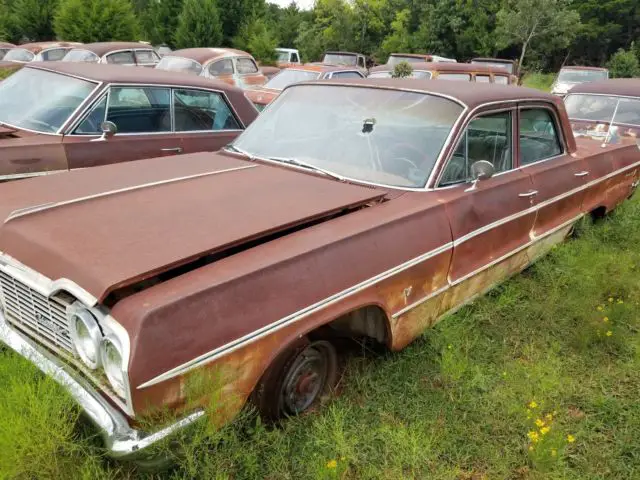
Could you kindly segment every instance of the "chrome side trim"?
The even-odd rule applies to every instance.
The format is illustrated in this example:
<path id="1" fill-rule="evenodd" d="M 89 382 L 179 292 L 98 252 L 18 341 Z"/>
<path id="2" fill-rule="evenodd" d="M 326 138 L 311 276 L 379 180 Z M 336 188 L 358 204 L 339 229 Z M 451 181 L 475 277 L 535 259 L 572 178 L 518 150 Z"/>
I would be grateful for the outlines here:
<path id="1" fill-rule="evenodd" d="M 69 170 L 64 170 L 54 170 L 46 171 L 32 172 L 20 174 L 16 174 L 0 175 L 0 181 L 14 180 L 49 175 L 66 172 Z"/>
<path id="2" fill-rule="evenodd" d="M 379 274 L 378 275 L 346 289 L 331 296 L 259 329 L 229 343 L 204 354 L 188 362 L 149 380 L 138 386 L 137 389 L 142 389 L 183 374 L 227 354 L 231 353 L 239 348 L 256 341 L 264 336 L 275 332 L 339 301 L 346 297 L 353 295 L 394 275 L 454 248 L 451 242 L 419 256 Z"/>
<path id="3" fill-rule="evenodd" d="M 44 204 L 17 210 L 12 212 L 4 221 L 5 224 L 14 219 L 31 214 L 50 209 L 76 203 L 126 192 L 138 190 L 176 182 L 209 176 L 258 167 L 258 165 L 248 165 L 244 166 L 213 171 L 181 177 L 177 177 L 159 181 L 127 187 L 69 200 L 55 203 Z"/>
<path id="4" fill-rule="evenodd" d="M 640 161 L 636 163 L 597 179 L 571 191 L 555 197 L 523 211 L 492 223 L 468 234 L 455 242 L 451 242 L 351 287 L 329 297 L 242 337 L 193 359 L 153 378 L 139 385 L 136 389 L 143 389 L 183 374 L 211 362 L 244 346 L 252 343 L 267 335 L 277 331 L 339 301 L 437 255 L 445 252 L 482 233 L 528 213 L 532 213 L 545 206 L 628 170 L 640 166 Z M 525 244 L 473 272 L 438 290 L 393 314 L 391 318 L 396 318 L 400 315 L 467 279 L 524 249 L 543 238 L 556 232 L 581 218 L 585 213 L 580 215 L 538 236 L 531 235 L 531 240 Z"/>
<path id="5" fill-rule="evenodd" d="M 197 411 L 171 425 L 151 434 L 132 428 L 123 414 L 115 408 L 83 379 L 65 370 L 62 364 L 55 357 L 12 330 L 0 311 L 0 342 L 10 348 L 18 354 L 32 363 L 41 371 L 52 378 L 66 389 L 83 410 L 94 425 L 99 429 L 109 456 L 121 459 L 128 459 L 143 458 L 145 454 L 145 449 L 151 446 L 193 423 L 205 415 L 204 411 Z"/>

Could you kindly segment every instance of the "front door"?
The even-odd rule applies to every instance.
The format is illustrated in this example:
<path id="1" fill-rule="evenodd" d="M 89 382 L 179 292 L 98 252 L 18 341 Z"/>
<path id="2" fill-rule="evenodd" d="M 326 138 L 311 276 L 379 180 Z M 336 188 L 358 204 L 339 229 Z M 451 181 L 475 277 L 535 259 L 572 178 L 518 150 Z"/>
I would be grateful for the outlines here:
<path id="1" fill-rule="evenodd" d="M 179 136 L 172 131 L 171 106 L 171 89 L 163 87 L 141 86 L 110 87 L 109 93 L 97 102 L 92 109 L 74 129 L 70 135 L 66 135 L 63 140 L 70 169 L 83 168 L 107 164 L 176 154 L 181 152 L 183 148 Z M 105 119 L 114 123 L 118 129 L 116 135 L 105 140 L 100 139 L 100 125 Z"/>

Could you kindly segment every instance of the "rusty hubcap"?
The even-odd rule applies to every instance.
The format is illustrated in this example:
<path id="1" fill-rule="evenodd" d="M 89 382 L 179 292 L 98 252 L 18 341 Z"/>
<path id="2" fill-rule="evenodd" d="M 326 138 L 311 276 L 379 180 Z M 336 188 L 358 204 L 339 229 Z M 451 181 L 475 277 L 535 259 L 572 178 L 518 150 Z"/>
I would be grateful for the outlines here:
<path id="1" fill-rule="evenodd" d="M 311 345 L 304 350 L 296 359 L 287 374 L 283 385 L 282 394 L 283 406 L 285 413 L 292 414 L 298 414 L 308 409 L 318 398 L 322 394 L 325 387 L 328 375 L 328 362 L 325 352 L 313 345 Z"/>

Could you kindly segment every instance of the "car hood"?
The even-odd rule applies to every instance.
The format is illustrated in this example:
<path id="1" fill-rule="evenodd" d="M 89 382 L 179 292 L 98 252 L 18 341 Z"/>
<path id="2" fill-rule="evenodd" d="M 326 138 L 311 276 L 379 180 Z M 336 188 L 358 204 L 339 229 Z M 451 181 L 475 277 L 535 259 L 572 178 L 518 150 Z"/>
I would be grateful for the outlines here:
<path id="1" fill-rule="evenodd" d="M 340 182 L 288 168 L 246 161 L 228 154 L 200 153 L 171 158 L 166 157 L 94 168 L 0 185 L 0 251 L 52 280 L 67 279 L 74 282 L 100 301 L 116 289 L 139 282 L 207 255 L 220 253 L 266 236 L 332 215 L 382 197 L 385 191 Z"/>
<path id="2" fill-rule="evenodd" d="M 268 88 L 261 87 L 245 90 L 245 95 L 254 103 L 262 105 L 267 105 L 271 103 L 281 92 L 281 90 L 270 89 Z"/>

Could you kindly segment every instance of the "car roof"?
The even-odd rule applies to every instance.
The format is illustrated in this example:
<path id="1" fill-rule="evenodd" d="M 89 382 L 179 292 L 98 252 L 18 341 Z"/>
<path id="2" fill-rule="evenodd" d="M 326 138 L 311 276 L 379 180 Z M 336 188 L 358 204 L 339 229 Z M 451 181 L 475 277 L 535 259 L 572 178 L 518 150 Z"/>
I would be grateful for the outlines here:
<path id="1" fill-rule="evenodd" d="M 569 94 L 579 93 L 602 94 L 617 95 L 633 97 L 640 97 L 640 78 L 622 78 L 618 79 L 612 79 L 593 82 L 579 83 L 570 90 Z"/>
<path id="2" fill-rule="evenodd" d="M 0 42 L 0 48 L 14 48 L 15 46 L 16 45 L 6 42 Z"/>
<path id="3" fill-rule="evenodd" d="M 565 66 L 560 69 L 562 70 L 584 70 L 603 71 L 608 71 L 608 69 L 600 67 L 582 66 Z"/>
<path id="4" fill-rule="evenodd" d="M 297 49 L 290 48 L 278 47 L 277 46 L 276 50 L 279 51 L 291 53 L 293 53 L 297 52 Z"/>
<path id="5" fill-rule="evenodd" d="M 459 72 L 464 73 L 470 72 L 487 73 L 510 74 L 506 68 L 477 64 L 454 63 L 444 62 L 417 62 L 410 64 L 413 70 L 420 71 L 420 70 L 433 71 Z M 382 65 L 371 68 L 369 72 L 391 71 L 395 68 L 388 65 Z"/>
<path id="6" fill-rule="evenodd" d="M 147 49 L 152 51 L 153 47 L 147 44 L 136 42 L 98 42 L 88 44 L 80 45 L 74 49 L 81 50 L 87 50 L 94 53 L 100 57 L 112 51 L 118 50 L 135 49 Z"/>
<path id="7" fill-rule="evenodd" d="M 364 56 L 363 54 L 351 52 L 343 51 L 326 51 L 322 54 L 324 55 L 327 54 L 331 54 L 350 55 L 357 55 Z"/>
<path id="8" fill-rule="evenodd" d="M 322 72 L 345 71 L 343 70 L 353 71 L 357 70 L 356 66 L 342 65 L 336 65 L 317 63 L 306 63 L 308 64 L 294 66 L 286 68 L 286 70 L 302 70 L 309 71 Z"/>
<path id="9" fill-rule="evenodd" d="M 461 83 L 445 80 L 412 79 L 408 78 L 399 79 L 385 78 L 365 78 L 363 79 L 334 79 L 318 81 L 303 82 L 292 85 L 286 88 L 294 88 L 300 85 L 336 85 L 376 89 L 395 90 L 440 95 L 454 99 L 466 106 L 472 108 L 488 103 L 498 103 L 504 101 L 530 100 L 547 102 L 560 106 L 564 105 L 561 98 L 539 90 L 523 87 L 485 83 L 469 83 L 469 88 L 460 88 Z"/>
<path id="10" fill-rule="evenodd" d="M 221 58 L 235 56 L 244 56 L 253 58 L 249 53 L 240 50 L 228 48 L 189 48 L 187 49 L 174 50 L 169 56 L 182 57 L 197 61 L 198 63 L 203 64 L 216 59 Z"/>
<path id="11" fill-rule="evenodd" d="M 415 58 L 429 58 L 433 56 L 431 54 L 427 54 L 407 53 L 401 53 L 395 52 L 397 53 L 391 53 L 390 56 L 399 56 Z"/>
<path id="12" fill-rule="evenodd" d="M 33 53 L 38 53 L 46 49 L 55 48 L 61 48 L 76 47 L 82 45 L 81 43 L 73 42 L 57 42 L 35 42 L 22 44 L 15 47 L 16 48 L 21 48 L 29 51 Z"/>
<path id="13" fill-rule="evenodd" d="M 515 60 L 509 59 L 496 58 L 488 57 L 475 57 L 477 58 L 472 58 L 471 61 L 475 61 L 490 62 L 502 63 L 515 64 L 516 62 Z"/>

